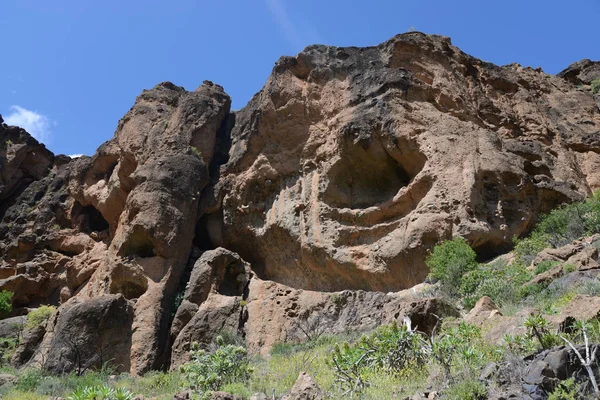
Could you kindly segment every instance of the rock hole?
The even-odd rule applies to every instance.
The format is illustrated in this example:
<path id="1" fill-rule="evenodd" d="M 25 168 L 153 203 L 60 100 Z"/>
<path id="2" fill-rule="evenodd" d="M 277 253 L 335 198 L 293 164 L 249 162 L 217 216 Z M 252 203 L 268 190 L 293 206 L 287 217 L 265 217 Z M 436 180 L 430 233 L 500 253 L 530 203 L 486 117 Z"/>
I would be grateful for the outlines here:
<path id="1" fill-rule="evenodd" d="M 76 202 L 72 210 L 73 220 L 75 224 L 81 231 L 86 233 L 97 232 L 101 232 L 109 228 L 109 224 L 98 210 L 92 205 L 83 206 L 78 202 Z"/>
<path id="2" fill-rule="evenodd" d="M 397 157 L 392 157 L 384 148 L 378 139 L 366 145 L 348 143 L 345 150 L 338 162 L 331 168 L 328 174 L 329 181 L 324 196 L 324 201 L 333 207 L 357 209 L 366 208 L 393 199 L 401 188 L 407 186 L 423 167 L 426 160 L 424 156 L 417 151 L 412 150 L 406 151 L 398 151 Z"/>
<path id="3" fill-rule="evenodd" d="M 129 236 L 128 240 L 121 248 L 119 255 L 124 256 L 136 256 L 142 258 L 148 258 L 156 256 L 156 250 L 150 236 L 146 231 L 139 227 L 135 227 L 133 231 Z"/>
<path id="4" fill-rule="evenodd" d="M 110 283 L 110 293 L 119 293 L 129 300 L 139 298 L 147 291 L 148 285 L 147 278 L 138 270 L 119 265 L 111 272 Z"/>
<path id="5" fill-rule="evenodd" d="M 217 288 L 218 293 L 225 296 L 243 296 L 245 287 L 247 282 L 246 281 L 245 271 L 243 263 L 239 262 L 235 262 L 226 266 L 226 270 L 224 275 Z"/>

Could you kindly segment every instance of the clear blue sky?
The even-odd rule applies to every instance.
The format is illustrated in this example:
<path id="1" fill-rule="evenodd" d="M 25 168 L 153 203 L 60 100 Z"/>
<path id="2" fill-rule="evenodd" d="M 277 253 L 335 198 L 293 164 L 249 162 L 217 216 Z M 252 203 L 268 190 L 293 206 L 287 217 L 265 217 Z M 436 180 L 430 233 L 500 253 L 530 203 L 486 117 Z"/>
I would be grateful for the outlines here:
<path id="1" fill-rule="evenodd" d="M 112 136 L 117 123 L 143 89 L 167 80 L 193 91 L 206 78 L 222 85 L 232 98 L 234 108 L 239 109 L 263 86 L 278 56 L 296 54 L 307 45 L 315 43 L 342 46 L 361 46 L 374 45 L 410 29 L 450 36 L 454 44 L 473 56 L 499 64 L 515 62 L 530 66 L 541 66 L 546 72 L 556 73 L 581 58 L 600 60 L 600 4 L 597 0 L 563 1 L 478 1 L 374 0 L 370 1 L 306 0 L 180 0 L 172 1 L 140 0 L 2 0 L 0 6 L 0 39 L 1 43 L 0 82 L 0 113 L 6 118 L 26 125 L 56 153 L 91 155 L 100 144 Z"/>

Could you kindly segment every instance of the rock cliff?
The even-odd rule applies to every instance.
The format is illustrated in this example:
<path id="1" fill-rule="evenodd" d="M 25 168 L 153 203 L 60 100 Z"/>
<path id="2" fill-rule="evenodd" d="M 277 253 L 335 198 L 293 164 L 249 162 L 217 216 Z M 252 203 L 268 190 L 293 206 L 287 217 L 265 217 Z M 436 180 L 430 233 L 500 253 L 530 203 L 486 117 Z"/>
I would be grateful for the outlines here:
<path id="1" fill-rule="evenodd" d="M 59 306 L 44 335 L 27 343 L 29 357 L 20 357 L 18 364 L 50 359 L 54 369 L 73 369 L 73 362 L 56 359 L 73 327 L 80 325 L 117 348 L 123 369 L 138 373 L 184 362 L 191 340 L 207 343 L 223 328 L 242 334 L 253 353 L 264 352 L 277 341 L 295 341 L 314 331 L 340 332 L 349 327 L 360 331 L 411 314 L 427 330 L 430 315 L 456 315 L 452 306 L 427 298 L 417 287 L 427 275 L 424 258 L 436 243 L 454 236 L 464 236 L 484 260 L 510 248 L 513 237 L 527 233 L 538 216 L 562 203 L 580 199 L 600 187 L 600 110 L 587 85 L 600 73 L 597 62 L 577 62 L 557 76 L 514 64 L 500 67 L 471 57 L 452 45 L 448 38 L 414 32 L 397 36 L 380 45 L 368 48 L 311 46 L 294 57 L 281 57 L 263 89 L 240 111 L 230 111 L 230 98 L 220 86 L 207 81 L 192 93 L 167 82 L 143 92 L 119 123 L 114 137 L 99 148 L 94 156 L 75 159 L 54 155 L 21 129 L 0 124 L 0 289 L 14 291 L 15 315 L 44 303 Z M 117 330 L 106 321 L 122 321 Z"/>

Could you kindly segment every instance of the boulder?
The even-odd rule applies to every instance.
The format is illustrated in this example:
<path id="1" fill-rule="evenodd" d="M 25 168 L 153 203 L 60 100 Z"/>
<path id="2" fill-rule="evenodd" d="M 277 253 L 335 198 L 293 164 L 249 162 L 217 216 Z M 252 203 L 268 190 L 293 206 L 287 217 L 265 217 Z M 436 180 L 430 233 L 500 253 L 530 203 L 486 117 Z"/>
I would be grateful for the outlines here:
<path id="1" fill-rule="evenodd" d="M 315 339 L 324 334 L 339 334 L 349 331 L 368 332 L 382 325 L 395 323 L 402 324 L 405 317 L 410 318 L 413 326 L 417 329 L 430 334 L 441 318 L 461 316 L 457 309 L 442 299 L 425 297 L 420 299 L 417 291 L 409 290 L 392 293 L 357 291 L 347 290 L 335 293 L 328 293 L 297 289 L 270 281 L 264 281 L 255 276 L 251 279 L 248 290 L 246 322 L 244 326 L 249 353 L 267 355 L 274 344 L 282 342 L 299 343 L 311 339 Z"/>
<path id="2" fill-rule="evenodd" d="M 171 329 L 171 336 L 174 340 L 171 355 L 171 367 L 173 368 L 188 360 L 190 344 L 197 341 L 202 347 L 207 348 L 221 331 L 225 330 L 235 334 L 243 331 L 245 319 L 244 299 L 247 295 L 247 287 L 251 277 L 250 266 L 236 254 L 223 248 L 217 249 L 205 252 L 194 264 L 191 275 L 186 287 L 182 303 L 177 310 Z"/>
<path id="3" fill-rule="evenodd" d="M 464 318 L 465 322 L 476 325 L 481 326 L 488 320 L 497 316 L 502 316 L 502 314 L 498 307 L 495 304 L 492 299 L 487 296 L 483 296 L 470 311 Z"/>
<path id="4" fill-rule="evenodd" d="M 21 338 L 25 329 L 25 325 L 27 321 L 27 316 L 16 316 L 18 317 L 7 318 L 0 321 L 0 338 L 17 339 Z"/>
<path id="5" fill-rule="evenodd" d="M 0 375 L 0 387 L 1 387 L 8 384 L 16 384 L 18 381 L 18 377 L 14 375 L 10 374 L 2 373 Z"/>
<path id="6" fill-rule="evenodd" d="M 63 305 L 57 310 L 51 335 L 46 336 L 42 345 L 43 355 L 37 358 L 44 361 L 44 366 L 50 373 L 62 373 L 74 371 L 81 373 L 89 369 L 102 367 L 106 362 L 110 362 L 119 372 L 129 371 L 132 343 L 132 327 L 134 308 L 130 302 L 121 294 L 99 296 L 85 302 L 75 298 Z"/>
<path id="7" fill-rule="evenodd" d="M 587 376 L 585 370 L 574 351 L 566 346 L 561 346 L 544 351 L 537 355 L 529 365 L 525 373 L 523 380 L 524 384 L 540 388 L 547 393 L 553 391 L 557 384 L 561 381 L 569 378 L 577 374 L 581 375 L 582 377 Z M 576 349 L 583 355 L 585 355 L 585 346 L 576 346 Z M 595 345 L 592 345 L 592 352 Z"/>
<path id="8" fill-rule="evenodd" d="M 301 372 L 297 380 L 293 386 L 289 394 L 284 395 L 281 400 L 320 400 L 324 398 L 324 394 L 319 387 L 312 377 L 310 377 L 306 372 Z"/>
<path id="9" fill-rule="evenodd" d="M 40 348 L 40 345 L 46 333 L 46 324 L 41 325 L 28 328 L 23 331 L 23 337 L 16 349 L 11 360 L 11 364 L 16 367 L 20 367 L 32 360 L 35 356 L 39 356 L 42 352 Z M 44 366 L 40 364 L 34 366 L 40 368 Z"/>

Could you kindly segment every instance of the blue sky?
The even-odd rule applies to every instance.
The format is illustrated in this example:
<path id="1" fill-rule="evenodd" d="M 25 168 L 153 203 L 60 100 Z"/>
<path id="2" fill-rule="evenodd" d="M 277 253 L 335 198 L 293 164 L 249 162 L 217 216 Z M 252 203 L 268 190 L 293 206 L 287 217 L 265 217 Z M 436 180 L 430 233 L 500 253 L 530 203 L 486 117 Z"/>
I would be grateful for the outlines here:
<path id="1" fill-rule="evenodd" d="M 6 120 L 26 127 L 56 153 L 91 155 L 100 144 L 112 137 L 118 121 L 128 110 L 141 90 L 167 80 L 193 91 L 206 78 L 222 85 L 233 99 L 233 107 L 238 110 L 263 86 L 278 56 L 296 54 L 307 45 L 317 43 L 340 46 L 361 46 L 374 45 L 410 29 L 450 36 L 454 44 L 473 56 L 499 64 L 515 62 L 534 67 L 541 66 L 546 72 L 556 73 L 575 61 L 585 58 L 600 60 L 598 25 L 600 21 L 600 3 L 596 0 L 534 2 L 521 0 L 489 1 L 375 0 L 371 1 L 305 0 L 180 0 L 174 1 L 126 0 L 2 0 L 0 7 L 0 112 Z"/>

